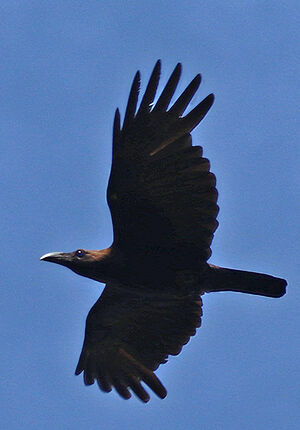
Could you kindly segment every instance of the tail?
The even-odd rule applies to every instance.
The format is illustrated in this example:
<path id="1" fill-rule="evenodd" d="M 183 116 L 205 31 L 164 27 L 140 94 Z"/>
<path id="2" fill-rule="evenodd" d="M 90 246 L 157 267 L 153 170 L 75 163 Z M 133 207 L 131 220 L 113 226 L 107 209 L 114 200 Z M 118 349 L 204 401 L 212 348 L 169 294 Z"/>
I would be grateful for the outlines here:
<path id="1" fill-rule="evenodd" d="M 209 264 L 210 268 L 209 281 L 209 287 L 204 291 L 208 292 L 229 291 L 239 292 L 258 295 L 277 298 L 285 295 L 287 282 L 283 279 L 264 274 L 224 268 Z"/>

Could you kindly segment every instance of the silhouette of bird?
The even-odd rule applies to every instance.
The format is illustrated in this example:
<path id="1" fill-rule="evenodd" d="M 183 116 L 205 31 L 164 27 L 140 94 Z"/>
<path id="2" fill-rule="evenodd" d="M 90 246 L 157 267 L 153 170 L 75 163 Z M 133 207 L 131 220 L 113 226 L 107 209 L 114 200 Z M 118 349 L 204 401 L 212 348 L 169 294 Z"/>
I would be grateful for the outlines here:
<path id="1" fill-rule="evenodd" d="M 207 292 L 226 291 L 235 291 L 271 297 L 279 297 L 285 294 L 286 281 L 268 275 L 223 268 L 206 263 L 211 254 L 210 246 L 218 223 L 216 219 L 218 212 L 215 175 L 210 172 L 210 163 L 202 154 L 201 146 L 192 146 L 191 132 L 205 116 L 213 103 L 215 97 L 211 93 L 185 116 L 183 114 L 198 89 L 201 78 L 198 74 L 169 109 L 169 104 L 179 82 L 182 66 L 177 64 L 158 100 L 153 104 L 159 80 L 161 64 L 157 61 L 138 109 L 137 105 L 140 82 L 140 72 L 136 73 L 131 89 L 122 127 L 118 108 L 115 114 L 113 129 L 113 150 L 112 165 L 107 192 L 107 198 L 112 217 L 114 238 L 111 246 L 107 249 L 90 251 L 81 249 L 69 253 L 57 252 L 45 254 L 41 260 L 57 263 L 69 268 L 78 274 L 106 284 L 103 293 L 88 314 L 83 346 L 75 374 L 83 372 L 84 384 L 91 385 L 96 380 L 101 390 L 108 392 L 114 387 L 123 398 L 128 399 L 133 391 L 144 403 L 150 398 L 141 382 L 146 383 L 160 399 L 166 397 L 167 391 L 153 371 L 166 362 L 169 355 L 177 355 L 200 326 L 202 313 L 202 295 Z"/>

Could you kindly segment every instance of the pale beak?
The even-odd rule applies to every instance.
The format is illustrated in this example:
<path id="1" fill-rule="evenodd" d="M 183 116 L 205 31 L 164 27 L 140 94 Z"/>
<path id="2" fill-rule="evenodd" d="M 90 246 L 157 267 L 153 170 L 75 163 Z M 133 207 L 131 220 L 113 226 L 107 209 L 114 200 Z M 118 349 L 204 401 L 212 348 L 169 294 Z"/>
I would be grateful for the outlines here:
<path id="1" fill-rule="evenodd" d="M 71 254 L 69 253 L 57 252 L 54 252 L 45 254 L 39 259 L 42 261 L 46 261 L 55 263 L 60 264 L 66 266 L 70 263 L 71 259 Z"/>

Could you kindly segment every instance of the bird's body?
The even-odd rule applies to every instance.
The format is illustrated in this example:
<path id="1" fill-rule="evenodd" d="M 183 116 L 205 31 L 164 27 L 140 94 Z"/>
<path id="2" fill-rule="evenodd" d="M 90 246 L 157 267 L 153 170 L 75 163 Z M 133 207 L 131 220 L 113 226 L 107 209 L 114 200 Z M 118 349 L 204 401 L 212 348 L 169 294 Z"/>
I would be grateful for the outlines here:
<path id="1" fill-rule="evenodd" d="M 123 398 L 130 398 L 129 388 L 143 401 L 149 401 L 149 396 L 141 385 L 142 380 L 162 399 L 167 392 L 154 373 L 159 365 L 166 362 L 168 355 L 177 355 L 200 325 L 202 313 L 201 295 L 206 292 L 219 291 L 237 291 L 280 298 L 285 292 L 286 281 L 267 275 L 221 268 L 207 263 L 211 253 L 210 246 L 218 223 L 216 219 L 218 212 L 215 176 L 210 171 L 210 163 L 202 154 L 202 147 L 192 146 L 190 133 L 204 117 L 215 99 L 211 93 L 185 117 L 181 116 L 200 85 L 200 75 L 196 76 L 176 102 L 168 109 L 169 104 L 180 78 L 181 64 L 177 65 L 157 102 L 153 105 L 160 74 L 160 62 L 157 62 L 138 110 L 136 110 L 140 77 L 138 72 L 133 82 L 122 128 L 120 126 L 120 116 L 117 109 L 114 123 L 113 158 L 107 197 L 113 220 L 114 240 L 110 248 L 99 251 L 88 251 L 80 249 L 71 253 L 52 253 L 44 255 L 41 259 L 61 264 L 84 276 L 106 284 L 104 291 L 88 315 L 83 348 L 75 374 L 84 373 L 84 381 L 88 386 L 96 380 L 102 390 L 109 391 L 114 387 Z"/>

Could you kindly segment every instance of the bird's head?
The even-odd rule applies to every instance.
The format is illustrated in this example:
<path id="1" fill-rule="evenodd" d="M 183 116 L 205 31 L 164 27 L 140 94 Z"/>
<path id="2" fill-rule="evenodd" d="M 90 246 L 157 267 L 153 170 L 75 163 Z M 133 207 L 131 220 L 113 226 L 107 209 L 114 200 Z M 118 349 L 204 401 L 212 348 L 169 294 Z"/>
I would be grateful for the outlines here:
<path id="1" fill-rule="evenodd" d="M 39 260 L 46 261 L 56 263 L 67 267 L 76 273 L 83 276 L 96 280 L 100 282 L 106 282 L 108 278 L 107 277 L 108 265 L 110 253 L 110 249 L 98 250 L 90 250 L 78 249 L 75 251 L 67 253 L 63 252 L 54 252 L 48 253 L 42 256 Z"/>

